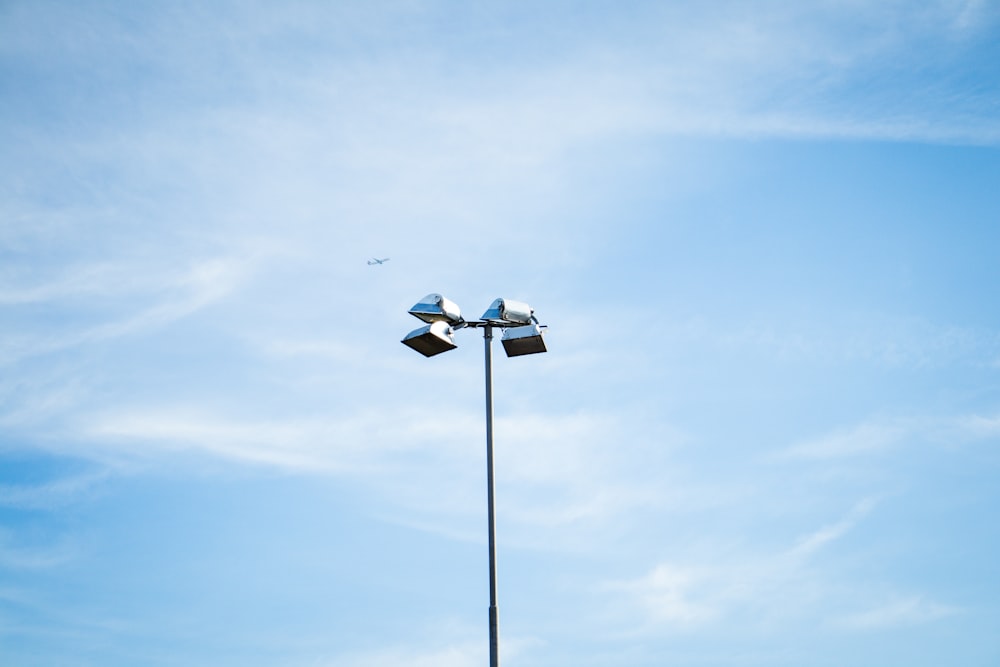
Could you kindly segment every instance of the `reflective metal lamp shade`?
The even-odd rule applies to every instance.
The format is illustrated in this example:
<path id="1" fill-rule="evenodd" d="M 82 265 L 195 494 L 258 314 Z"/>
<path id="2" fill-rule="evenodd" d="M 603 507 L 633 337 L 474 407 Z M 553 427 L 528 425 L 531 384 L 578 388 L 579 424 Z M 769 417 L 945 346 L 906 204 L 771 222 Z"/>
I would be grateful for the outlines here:
<path id="1" fill-rule="evenodd" d="M 427 357 L 433 356 L 456 348 L 457 346 L 454 342 L 451 328 L 446 321 L 434 321 L 428 325 L 410 332 L 401 342 Z"/>
<path id="2" fill-rule="evenodd" d="M 498 298 L 491 305 L 487 311 L 483 314 L 482 319 L 491 323 L 503 326 L 516 325 L 526 325 L 532 322 L 533 310 L 528 304 L 521 302 Z"/>
<path id="3" fill-rule="evenodd" d="M 536 324 L 505 329 L 501 341 L 508 357 L 520 356 L 529 354 L 542 353 L 547 351 L 544 341 L 542 327 Z"/>
<path id="4" fill-rule="evenodd" d="M 412 315 L 428 323 L 442 321 L 452 324 L 457 324 L 463 321 L 459 306 L 450 300 L 439 294 L 433 293 L 424 297 L 408 311 Z"/>

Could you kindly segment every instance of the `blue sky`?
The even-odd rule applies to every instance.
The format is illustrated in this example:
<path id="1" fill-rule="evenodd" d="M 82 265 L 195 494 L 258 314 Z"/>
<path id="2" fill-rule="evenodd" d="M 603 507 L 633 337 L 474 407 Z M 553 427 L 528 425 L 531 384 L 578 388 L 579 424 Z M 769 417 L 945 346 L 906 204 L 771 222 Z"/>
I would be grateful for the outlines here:
<path id="1" fill-rule="evenodd" d="M 417 323 L 405 311 L 428 292 L 444 293 L 475 318 L 499 295 L 528 302 L 547 326 L 548 354 L 508 359 L 494 346 L 501 662 L 507 666 L 775 666 L 996 665 L 1000 658 L 1000 528 L 1000 317 L 995 302 L 1000 212 L 1000 5 L 989 0 L 750 2 L 61 2 L 0 1 L 0 530 L 0 662 L 6 665 L 277 665 L 297 667 L 473 666 L 487 663 L 487 573 L 482 344 L 475 332 L 459 332 L 458 350 L 427 360 L 398 343 Z"/>

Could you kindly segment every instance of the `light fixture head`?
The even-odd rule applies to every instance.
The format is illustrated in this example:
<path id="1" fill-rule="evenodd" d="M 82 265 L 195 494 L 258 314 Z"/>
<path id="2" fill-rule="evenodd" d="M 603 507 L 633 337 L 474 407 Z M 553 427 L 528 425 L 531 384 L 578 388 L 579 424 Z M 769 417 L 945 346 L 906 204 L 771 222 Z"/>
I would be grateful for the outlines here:
<path id="1" fill-rule="evenodd" d="M 520 326 L 532 323 L 533 309 L 525 303 L 501 298 L 497 298 L 483 315 L 481 319 L 493 324 L 501 326 Z"/>
<path id="2" fill-rule="evenodd" d="M 427 357 L 433 356 L 456 348 L 458 346 L 454 342 L 452 330 L 447 322 L 438 320 L 411 332 L 400 342 L 404 344 Z"/>
<path id="3" fill-rule="evenodd" d="M 426 296 L 415 304 L 408 312 L 422 321 L 430 323 L 440 321 L 453 325 L 463 322 L 459 306 L 450 300 L 437 293 L 433 293 Z"/>
<path id="4" fill-rule="evenodd" d="M 508 357 L 512 357 L 538 353 L 543 353 L 547 351 L 543 337 L 543 327 L 535 323 L 533 324 L 504 329 L 501 341 Z"/>

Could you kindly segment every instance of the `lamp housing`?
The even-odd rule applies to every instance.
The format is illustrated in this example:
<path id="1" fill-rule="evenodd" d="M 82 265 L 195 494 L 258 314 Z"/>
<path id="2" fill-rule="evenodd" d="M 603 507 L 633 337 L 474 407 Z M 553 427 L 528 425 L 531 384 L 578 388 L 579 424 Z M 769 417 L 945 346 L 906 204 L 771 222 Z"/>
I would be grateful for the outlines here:
<path id="1" fill-rule="evenodd" d="M 512 357 L 538 353 L 543 353 L 547 351 L 543 337 L 543 327 L 536 323 L 504 329 L 501 342 L 508 357 Z"/>
<path id="2" fill-rule="evenodd" d="M 500 298 L 496 298 L 481 319 L 500 326 L 517 326 L 531 324 L 534 310 L 526 303 Z"/>
<path id="3" fill-rule="evenodd" d="M 400 342 L 404 344 L 427 357 L 431 357 L 456 348 L 453 336 L 453 331 L 447 322 L 439 320 L 411 332 Z"/>
<path id="4" fill-rule="evenodd" d="M 415 304 L 408 312 L 422 321 L 429 323 L 441 321 L 454 325 L 464 322 L 459 306 L 452 301 L 435 292 L 426 296 Z"/>

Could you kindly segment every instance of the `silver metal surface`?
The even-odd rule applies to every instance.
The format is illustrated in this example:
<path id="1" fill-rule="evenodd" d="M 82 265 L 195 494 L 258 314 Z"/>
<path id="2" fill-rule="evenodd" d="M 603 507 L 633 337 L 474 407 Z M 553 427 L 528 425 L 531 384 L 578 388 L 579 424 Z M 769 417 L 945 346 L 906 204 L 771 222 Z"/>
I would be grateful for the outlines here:
<path id="1" fill-rule="evenodd" d="M 419 319 L 429 323 L 437 321 L 443 321 L 453 325 L 463 321 L 459 306 L 452 301 L 439 294 L 433 293 L 426 296 L 415 304 L 408 312 Z"/>
<path id="2" fill-rule="evenodd" d="M 499 667 L 499 639 L 497 593 L 497 571 L 494 484 L 493 427 L 494 419 L 492 381 L 492 327 L 487 324 L 484 329 L 485 367 L 487 483 L 488 535 L 489 563 L 489 585 L 490 599 L 489 614 L 490 650 L 490 667 Z"/>
<path id="3" fill-rule="evenodd" d="M 501 298 L 497 298 L 490 306 L 488 310 L 482 315 L 481 319 L 500 326 L 510 326 L 525 325 L 532 322 L 533 309 L 525 303 Z"/>
<path id="4" fill-rule="evenodd" d="M 400 342 L 428 357 L 457 348 L 454 341 L 451 328 L 446 321 L 436 321 L 411 332 Z"/>
<path id="5" fill-rule="evenodd" d="M 547 351 L 543 337 L 543 328 L 537 324 L 528 325 L 505 329 L 501 341 L 508 357 L 512 357 L 545 352 Z"/>

